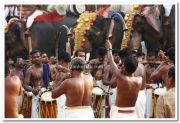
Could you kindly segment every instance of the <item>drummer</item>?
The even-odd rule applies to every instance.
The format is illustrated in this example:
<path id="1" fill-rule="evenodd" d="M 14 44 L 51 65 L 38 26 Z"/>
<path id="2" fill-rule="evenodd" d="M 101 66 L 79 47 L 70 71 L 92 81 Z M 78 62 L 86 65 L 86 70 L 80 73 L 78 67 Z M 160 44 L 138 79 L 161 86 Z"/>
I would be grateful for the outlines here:
<path id="1" fill-rule="evenodd" d="M 121 69 L 123 70 L 119 70 L 114 61 L 112 55 L 112 46 L 110 42 L 108 40 L 106 43 L 106 47 L 108 51 L 108 54 L 107 54 L 109 62 L 115 76 L 116 76 L 117 90 L 116 102 L 114 106 L 111 107 L 110 116 L 110 118 L 129 118 L 134 117 L 132 118 L 137 118 L 137 116 L 135 110 L 135 104 L 137 99 L 138 93 L 141 87 L 143 79 L 141 78 L 143 77 L 136 77 L 132 75 L 135 71 L 138 65 L 138 60 L 131 56 L 125 57 L 123 61 L 122 60 L 122 65 Z"/>
<path id="2" fill-rule="evenodd" d="M 53 89 L 57 88 L 61 85 L 64 80 L 70 77 L 69 63 L 71 60 L 70 54 L 64 51 L 63 51 L 59 53 L 58 58 L 58 66 L 56 66 L 57 72 L 55 78 L 55 85 L 53 85 Z M 63 114 L 65 109 L 66 97 L 64 93 L 63 95 L 62 95 L 57 98 L 58 110 L 58 116 L 57 116 L 58 118 L 62 117 Z"/>
<path id="3" fill-rule="evenodd" d="M 39 107 L 37 106 L 39 105 L 38 98 L 38 94 L 41 88 L 44 87 L 45 87 L 43 80 L 43 65 L 41 59 L 42 61 L 41 56 L 41 52 L 37 50 L 35 50 L 31 52 L 32 61 L 33 65 L 28 68 L 26 74 L 24 84 L 24 89 L 28 92 L 32 92 L 33 96 L 32 101 L 32 112 L 31 117 L 36 118 L 40 117 L 40 112 L 38 110 Z"/>
<path id="4" fill-rule="evenodd" d="M 66 106 L 64 117 L 67 118 L 93 118 L 94 116 L 93 111 L 90 105 L 91 105 L 91 101 L 93 85 L 93 79 L 91 78 L 85 78 L 83 72 L 85 65 L 85 61 L 80 58 L 77 57 L 77 58 L 72 59 L 70 63 L 70 68 L 71 78 L 64 80 L 61 85 L 56 88 L 52 90 L 52 98 L 56 98 L 62 95 L 63 94 L 65 94 L 67 99 L 66 102 Z"/>
<path id="5" fill-rule="evenodd" d="M 168 55 L 166 57 L 164 53 L 163 51 L 162 53 L 162 50 L 160 55 L 164 60 L 152 74 L 151 73 L 150 80 L 153 80 L 157 78 L 162 78 L 163 82 L 166 83 L 167 78 L 167 74 L 170 67 L 174 66 L 175 60 L 175 49 L 176 48 L 172 47 L 170 48 L 169 48 L 166 54 Z"/>
<path id="6" fill-rule="evenodd" d="M 139 76 L 143 77 L 143 81 L 140 91 L 139 90 L 138 96 L 135 107 L 138 118 L 143 118 L 145 117 L 145 113 L 146 107 L 145 109 L 146 105 L 146 94 L 145 89 L 146 81 L 146 77 L 145 66 L 140 62 L 138 62 L 138 65 L 136 70 L 133 74 L 135 75 L 133 76 Z M 132 56 L 138 60 L 138 52 L 136 51 L 132 51 Z"/>
<path id="7" fill-rule="evenodd" d="M 175 68 L 174 66 L 172 67 L 168 70 L 167 79 L 166 83 L 165 84 L 167 88 L 167 90 L 166 94 L 163 95 L 159 97 L 157 101 L 156 110 L 155 117 L 158 118 L 175 118 Z"/>
<path id="8" fill-rule="evenodd" d="M 22 85 L 20 80 L 18 76 L 14 76 L 10 75 L 9 68 L 8 69 L 8 65 L 6 62 L 5 67 L 5 118 L 23 118 L 23 115 L 19 114 L 18 111 L 18 97 L 22 92 Z"/>
<path id="9" fill-rule="evenodd" d="M 64 51 L 63 51 L 59 53 L 58 58 L 58 66 L 56 67 L 57 71 L 55 78 L 55 84 L 56 82 L 55 86 L 59 86 L 62 82 L 63 81 L 68 77 L 69 77 L 69 63 L 71 60 L 70 54 Z"/>

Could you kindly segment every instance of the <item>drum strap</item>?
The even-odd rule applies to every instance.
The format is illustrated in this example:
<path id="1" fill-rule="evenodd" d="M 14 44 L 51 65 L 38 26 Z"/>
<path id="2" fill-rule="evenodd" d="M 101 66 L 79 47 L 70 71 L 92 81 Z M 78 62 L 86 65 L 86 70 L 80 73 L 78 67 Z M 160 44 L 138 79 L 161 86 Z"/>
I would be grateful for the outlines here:
<path id="1" fill-rule="evenodd" d="M 44 86 L 47 88 L 49 84 L 49 75 L 50 77 L 49 68 L 49 64 L 43 64 L 43 78 Z"/>

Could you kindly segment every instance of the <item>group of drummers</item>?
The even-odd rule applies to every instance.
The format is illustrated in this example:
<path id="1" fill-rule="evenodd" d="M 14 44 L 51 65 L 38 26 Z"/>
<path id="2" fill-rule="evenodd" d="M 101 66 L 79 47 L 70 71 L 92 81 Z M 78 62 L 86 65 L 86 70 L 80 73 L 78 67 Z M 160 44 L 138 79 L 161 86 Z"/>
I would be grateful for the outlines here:
<path id="1" fill-rule="evenodd" d="M 16 59 L 15 66 L 10 68 L 10 64 L 6 63 L 5 78 L 5 118 L 79 118 L 83 119 L 100 118 L 125 118 L 130 119 L 130 117 L 135 118 L 145 118 L 160 117 L 164 118 L 168 117 L 175 118 L 175 52 L 174 48 L 170 48 L 166 53 L 166 56 L 161 50 L 158 54 L 159 62 L 155 61 L 155 54 L 149 52 L 147 56 L 138 54 L 136 51 L 132 51 L 127 48 L 120 50 L 113 49 L 111 44 L 107 39 L 105 46 L 97 49 L 97 58 L 86 62 L 86 53 L 81 49 L 76 51 L 73 58 L 67 52 L 63 51 L 58 54 L 58 61 L 56 64 L 54 55 L 49 58 L 46 53 L 42 53 L 37 50 L 31 51 L 31 63 L 28 67 L 24 68 L 24 60 L 19 57 Z"/>

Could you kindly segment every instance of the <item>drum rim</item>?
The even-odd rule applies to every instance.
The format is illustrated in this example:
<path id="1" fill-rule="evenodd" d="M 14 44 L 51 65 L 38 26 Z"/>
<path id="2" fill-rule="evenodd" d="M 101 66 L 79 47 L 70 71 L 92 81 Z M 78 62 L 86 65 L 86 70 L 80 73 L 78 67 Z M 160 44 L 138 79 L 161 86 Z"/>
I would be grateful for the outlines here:
<path id="1" fill-rule="evenodd" d="M 94 86 L 92 90 L 92 94 L 95 95 L 103 95 L 104 94 L 104 90 L 100 87 L 98 86 Z M 102 94 L 93 93 L 93 89 L 95 88 L 99 88 L 98 89 L 102 90 Z"/>
<path id="2" fill-rule="evenodd" d="M 49 103 L 56 102 L 56 99 L 54 99 L 53 100 L 53 97 L 51 101 L 46 101 L 41 99 L 41 97 L 44 93 L 48 92 L 52 92 L 49 90 L 44 91 L 42 94 L 41 93 L 39 100 L 41 101 L 39 102 Z"/>

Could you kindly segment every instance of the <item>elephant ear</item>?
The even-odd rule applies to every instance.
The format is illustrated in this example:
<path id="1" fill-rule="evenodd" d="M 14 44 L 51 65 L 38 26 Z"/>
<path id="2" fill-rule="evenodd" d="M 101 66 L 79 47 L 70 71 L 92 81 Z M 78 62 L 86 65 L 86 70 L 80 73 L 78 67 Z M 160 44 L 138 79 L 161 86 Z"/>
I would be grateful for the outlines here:
<path id="1" fill-rule="evenodd" d="M 142 12 L 144 15 L 149 25 L 155 30 L 160 33 L 161 31 L 161 25 L 159 17 L 160 17 L 160 13 L 159 6 L 157 5 L 156 5 L 149 7 L 150 6 L 145 7 Z"/>

